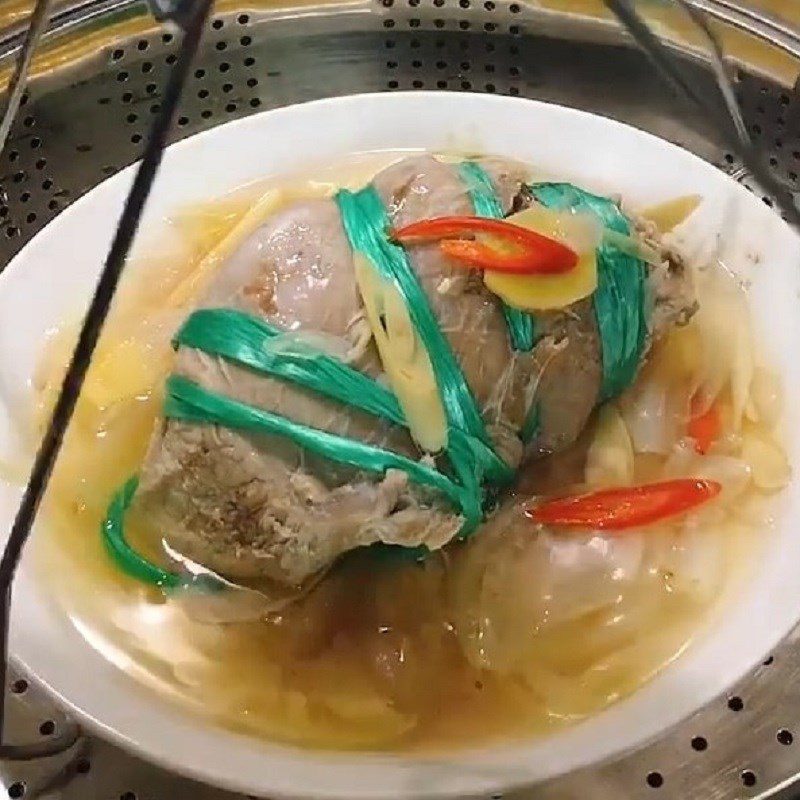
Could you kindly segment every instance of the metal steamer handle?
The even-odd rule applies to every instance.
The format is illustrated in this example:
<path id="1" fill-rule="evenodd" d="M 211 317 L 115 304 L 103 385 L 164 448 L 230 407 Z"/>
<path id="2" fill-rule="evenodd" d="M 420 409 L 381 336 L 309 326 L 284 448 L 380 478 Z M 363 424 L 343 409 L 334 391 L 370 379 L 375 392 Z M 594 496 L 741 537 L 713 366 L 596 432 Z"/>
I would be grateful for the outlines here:
<path id="1" fill-rule="evenodd" d="M 74 746 L 81 733 L 74 723 L 56 738 L 28 744 L 3 744 L 3 730 L 11 589 L 15 572 L 68 425 L 154 179 L 188 72 L 198 47 L 212 0 L 147 0 L 152 14 L 157 20 L 172 23 L 184 31 L 179 56 L 170 74 L 160 111 L 156 116 L 93 298 L 83 322 L 81 332 L 49 424 L 38 453 L 18 511 L 0 561 L 0 759 L 23 761 L 56 755 Z M 649 54 L 657 70 L 693 104 L 699 113 L 708 114 L 763 187 L 773 192 L 787 219 L 800 227 L 800 215 L 791 196 L 775 181 L 746 134 L 718 40 L 705 21 L 706 14 L 746 31 L 800 58 L 800 35 L 779 20 L 747 9 L 734 0 L 671 0 L 682 7 L 707 38 L 720 96 L 709 98 L 698 96 L 683 74 L 678 58 L 650 29 L 636 11 L 633 0 L 603 0 L 637 42 Z M 51 0 L 37 0 L 8 88 L 6 104 L 0 124 L 0 150 L 4 145 L 23 96 L 33 53 L 48 23 Z"/>
<path id="2" fill-rule="evenodd" d="M 108 312 L 160 162 L 175 112 L 211 7 L 211 0 L 151 0 L 151 9 L 156 19 L 173 23 L 183 30 L 178 58 L 170 74 L 160 110 L 152 125 L 144 152 L 122 212 L 112 244 L 87 312 L 50 421 L 34 461 L 32 470 L 0 561 L 0 759 L 23 761 L 52 756 L 71 748 L 80 738 L 80 730 L 74 723 L 58 736 L 47 741 L 24 744 L 6 744 L 3 739 L 11 590 L 16 570 L 72 415 L 90 362 Z M 24 45 L 18 57 L 0 130 L 0 148 L 4 144 L 20 102 L 35 47 L 47 23 L 50 0 L 38 0 Z"/>

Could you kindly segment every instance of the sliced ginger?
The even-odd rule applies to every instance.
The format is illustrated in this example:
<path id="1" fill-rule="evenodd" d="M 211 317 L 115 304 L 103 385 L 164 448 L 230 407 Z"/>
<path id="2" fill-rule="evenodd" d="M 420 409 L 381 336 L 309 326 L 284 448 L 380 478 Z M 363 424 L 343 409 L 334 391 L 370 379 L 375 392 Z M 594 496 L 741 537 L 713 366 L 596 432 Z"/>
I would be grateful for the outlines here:
<path id="1" fill-rule="evenodd" d="M 381 278 L 367 258 L 359 253 L 355 253 L 355 277 L 384 370 L 405 416 L 412 437 L 426 452 L 439 452 L 447 443 L 447 428 L 445 415 L 430 358 L 411 321 L 404 301 L 395 287 Z"/>

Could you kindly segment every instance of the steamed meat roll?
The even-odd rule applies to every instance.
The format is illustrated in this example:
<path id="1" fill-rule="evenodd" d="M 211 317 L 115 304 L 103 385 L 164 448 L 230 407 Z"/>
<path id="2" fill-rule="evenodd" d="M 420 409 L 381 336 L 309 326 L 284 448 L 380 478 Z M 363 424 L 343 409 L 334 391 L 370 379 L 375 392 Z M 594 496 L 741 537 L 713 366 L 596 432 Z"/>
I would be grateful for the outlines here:
<path id="1" fill-rule="evenodd" d="M 268 578 L 284 584 L 299 584 L 354 548 L 378 543 L 438 549 L 464 530 L 464 512 L 445 495 L 397 468 L 371 472 L 325 456 L 282 435 L 174 418 L 169 415 L 157 427 L 141 476 L 137 499 L 174 551 L 232 579 Z M 483 284 L 480 273 L 450 266 L 435 242 L 409 246 L 410 265 L 469 388 L 490 446 L 511 473 L 527 460 L 568 445 L 577 437 L 597 403 L 619 389 L 610 385 L 608 331 L 630 309 L 611 307 L 603 318 L 592 298 L 534 316 L 532 349 L 513 349 L 505 308 Z M 198 308 L 242 310 L 280 330 L 274 345 L 297 353 L 322 352 L 390 388 L 391 383 L 362 300 L 363 288 L 357 279 L 359 264 L 336 199 L 298 201 L 272 216 L 223 264 Z M 265 374 L 185 344 L 178 349 L 174 373 L 206 389 L 309 428 L 380 448 L 446 473 L 441 453 L 424 451 L 425 437 L 392 422 L 283 378 Z M 474 189 L 460 167 L 423 155 L 405 159 L 378 174 L 372 183 L 393 229 L 428 218 L 476 214 Z M 681 261 L 665 249 L 662 265 L 644 267 L 638 338 L 633 372 L 652 338 L 687 314 L 692 301 Z M 556 184 L 526 187 L 524 171 L 517 165 L 489 158 L 479 164 L 504 215 L 540 203 L 553 207 L 572 201 Z"/>

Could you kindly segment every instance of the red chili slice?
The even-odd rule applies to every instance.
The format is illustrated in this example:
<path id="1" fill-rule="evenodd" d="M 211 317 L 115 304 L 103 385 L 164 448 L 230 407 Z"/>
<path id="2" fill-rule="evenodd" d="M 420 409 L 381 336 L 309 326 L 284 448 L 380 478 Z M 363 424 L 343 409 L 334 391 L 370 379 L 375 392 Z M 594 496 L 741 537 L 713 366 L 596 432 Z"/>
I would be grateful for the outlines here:
<path id="1" fill-rule="evenodd" d="M 633 487 L 616 488 L 546 501 L 526 511 L 526 515 L 535 522 L 557 527 L 608 530 L 612 531 L 651 524 L 685 512 L 717 496 L 722 488 L 718 482 L 704 479 L 677 479 Z"/>
<path id="2" fill-rule="evenodd" d="M 443 240 L 440 245 L 442 252 L 460 263 L 480 269 L 518 274 L 558 274 L 570 271 L 578 262 L 578 255 L 560 242 L 533 231 L 503 220 L 479 217 L 461 216 L 451 216 L 431 219 L 413 223 L 393 232 L 392 238 L 404 245 L 434 240 Z M 466 236 L 483 237 L 479 242 Z"/>
<path id="3" fill-rule="evenodd" d="M 691 402 L 691 417 L 689 421 L 687 431 L 689 436 L 694 439 L 696 452 L 703 454 L 707 453 L 711 446 L 719 437 L 722 427 L 720 414 L 718 406 L 713 403 L 704 411 L 700 411 L 702 407 L 696 395 Z"/>

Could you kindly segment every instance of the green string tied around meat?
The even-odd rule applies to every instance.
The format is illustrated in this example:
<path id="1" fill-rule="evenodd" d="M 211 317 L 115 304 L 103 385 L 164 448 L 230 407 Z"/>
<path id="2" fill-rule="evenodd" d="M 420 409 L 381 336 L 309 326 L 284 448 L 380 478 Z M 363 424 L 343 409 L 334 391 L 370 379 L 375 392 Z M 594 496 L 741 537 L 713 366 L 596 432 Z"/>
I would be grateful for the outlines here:
<path id="1" fill-rule="evenodd" d="M 405 302 L 410 319 L 430 359 L 447 423 L 447 473 L 428 463 L 311 427 L 209 390 L 184 377 L 174 374 L 166 381 L 165 418 L 201 425 L 215 425 L 285 437 L 303 449 L 363 471 L 381 475 L 392 469 L 405 471 L 411 481 L 439 493 L 460 513 L 464 521 L 458 537 L 466 537 L 476 529 L 501 488 L 512 480 L 513 472 L 494 451 L 476 401 L 403 248 L 388 240 L 389 219 L 377 193 L 370 185 L 356 194 L 343 189 L 335 198 L 351 247 L 365 256 L 383 279 L 392 282 Z M 193 348 L 264 375 L 270 375 L 365 412 L 396 426 L 407 426 L 396 396 L 380 383 L 298 337 L 250 314 L 232 309 L 201 309 L 192 313 L 174 338 L 174 345 Z M 607 243 L 598 248 L 599 283 L 593 302 L 602 344 L 603 372 L 601 399 L 615 396 L 632 382 L 642 354 L 646 332 L 646 266 Z M 125 573 L 141 581 L 169 590 L 198 581 L 163 569 L 136 552 L 125 539 L 123 520 L 137 490 L 138 478 L 130 478 L 112 499 L 101 531 L 108 552 Z M 607 227 L 627 235 L 630 224 L 614 203 L 567 184 L 535 184 L 528 189 L 544 206 L 589 211 Z M 458 169 L 469 189 L 476 214 L 502 218 L 502 208 L 487 173 L 477 163 L 466 162 Z M 534 343 L 535 319 L 531 314 L 503 308 L 513 348 L 530 351 Z M 539 408 L 533 405 L 520 435 L 524 442 L 533 437 L 539 426 Z M 418 559 L 428 553 L 426 548 L 385 547 L 388 552 L 404 551 L 405 556 Z"/>
<path id="2" fill-rule="evenodd" d="M 166 589 L 176 589 L 184 583 L 183 578 L 154 564 L 134 550 L 127 541 L 124 530 L 124 519 L 138 487 L 138 477 L 134 476 L 128 479 L 112 498 L 102 525 L 102 536 L 107 552 L 124 573 L 137 580 Z"/>
<path id="3" fill-rule="evenodd" d="M 405 303 L 411 323 L 427 352 L 437 384 L 448 427 L 448 443 L 446 447 L 454 471 L 460 480 L 472 482 L 475 465 L 464 461 L 461 450 L 451 448 L 452 433 L 475 441 L 469 452 L 482 452 L 483 480 L 496 484 L 510 483 L 514 476 L 513 470 L 496 455 L 476 401 L 447 339 L 440 328 L 427 296 L 412 267 L 406 250 L 388 239 L 389 220 L 380 198 L 372 185 L 358 192 L 340 191 L 335 197 L 352 250 L 363 254 L 383 279 L 392 283 Z"/>
<path id="4" fill-rule="evenodd" d="M 602 380 L 599 401 L 604 401 L 617 396 L 633 382 L 641 360 L 647 334 L 647 319 L 650 303 L 647 293 L 647 267 L 644 261 L 627 254 L 612 244 L 604 242 L 597 248 L 598 285 L 593 297 L 593 306 L 601 341 L 602 361 Z M 568 183 L 537 183 L 528 187 L 534 198 L 544 206 L 557 210 L 569 209 L 594 215 L 604 227 L 627 236 L 630 235 L 630 222 L 611 199 L 592 194 Z"/>
<path id="5" fill-rule="evenodd" d="M 338 359 L 315 348 L 313 342 L 305 342 L 301 335 L 288 333 L 262 319 L 235 309 L 216 308 L 199 310 L 190 315 L 173 340 L 173 345 L 190 347 L 267 375 L 278 377 L 399 425 L 405 426 L 405 419 L 396 398 L 386 387 Z"/>
<path id="6" fill-rule="evenodd" d="M 387 241 L 388 217 L 377 195 L 370 187 L 357 194 L 342 192 L 336 197 L 353 249 L 363 253 L 382 274 L 400 288 L 412 321 L 432 360 L 448 424 L 446 452 L 452 477 L 424 462 L 414 460 L 397 453 L 323 431 L 208 390 L 182 376 L 174 375 L 167 379 L 164 418 L 195 424 L 207 424 L 280 436 L 327 459 L 378 475 L 392 469 L 404 471 L 411 481 L 440 493 L 464 518 L 458 536 L 463 539 L 478 527 L 496 494 L 483 485 L 504 485 L 513 478 L 513 472 L 495 453 L 475 401 L 453 353 L 436 320 L 404 250 Z M 232 309 L 201 309 L 192 313 L 174 338 L 175 346 L 190 347 L 262 374 L 280 378 L 403 427 L 406 421 L 396 398 L 387 388 L 332 356 L 324 353 L 257 317 Z M 182 578 L 148 562 L 129 546 L 124 536 L 123 518 L 137 488 L 134 478 L 122 488 L 111 502 L 102 530 L 108 550 L 127 574 L 168 589 L 180 585 Z M 427 552 L 425 548 L 408 548 L 416 558 Z"/>
<path id="7" fill-rule="evenodd" d="M 466 161 L 459 166 L 460 175 L 467 187 L 476 215 L 486 217 L 500 219 L 505 217 L 503 207 L 490 177 L 484 168 L 478 162 Z M 536 339 L 536 320 L 534 314 L 511 307 L 501 301 L 501 306 L 512 349 L 521 352 L 528 352 L 533 349 Z M 528 444 L 539 430 L 540 418 L 538 403 L 534 401 L 527 413 L 519 437 L 524 444 Z"/>
<path id="8" fill-rule="evenodd" d="M 468 188 L 475 214 L 482 217 L 502 219 L 506 216 L 502 205 L 489 176 L 479 163 L 465 160 L 459 167 L 460 176 Z M 526 352 L 533 348 L 535 341 L 535 320 L 532 314 L 509 306 L 502 302 L 502 309 L 512 347 L 514 350 Z"/>

